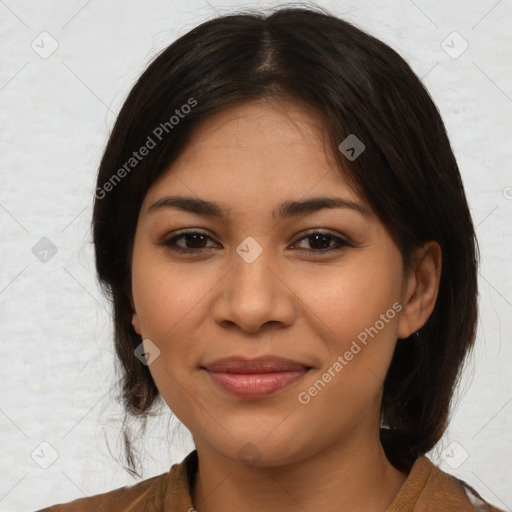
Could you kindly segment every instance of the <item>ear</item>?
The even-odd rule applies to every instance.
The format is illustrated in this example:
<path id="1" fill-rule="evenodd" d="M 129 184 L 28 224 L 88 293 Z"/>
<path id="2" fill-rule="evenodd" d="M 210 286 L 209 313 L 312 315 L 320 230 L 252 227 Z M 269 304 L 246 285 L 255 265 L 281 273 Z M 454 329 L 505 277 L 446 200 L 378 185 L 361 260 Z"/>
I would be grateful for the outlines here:
<path id="1" fill-rule="evenodd" d="M 141 335 L 140 321 L 135 309 L 133 298 L 133 297 L 130 293 L 129 298 L 133 313 L 132 316 L 132 322 L 131 322 L 134 329 L 137 334 Z"/>
<path id="2" fill-rule="evenodd" d="M 397 337 L 403 339 L 408 337 L 422 327 L 426 322 L 434 309 L 439 289 L 442 265 L 442 253 L 440 245 L 435 241 L 428 241 L 414 253 L 414 268 L 405 278 L 403 289 L 402 300 L 403 309 L 400 314 Z"/>
<path id="3" fill-rule="evenodd" d="M 137 334 L 141 335 L 140 322 L 137 314 L 134 312 L 132 316 L 132 325 Z"/>

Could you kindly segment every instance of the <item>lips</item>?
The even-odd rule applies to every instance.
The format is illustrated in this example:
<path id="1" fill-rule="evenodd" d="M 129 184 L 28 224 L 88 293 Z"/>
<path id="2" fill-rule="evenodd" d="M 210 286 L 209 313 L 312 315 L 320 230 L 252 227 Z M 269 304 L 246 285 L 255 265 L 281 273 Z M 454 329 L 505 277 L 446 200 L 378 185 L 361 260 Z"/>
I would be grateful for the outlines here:
<path id="1" fill-rule="evenodd" d="M 217 360 L 202 367 L 217 386 L 230 394 L 245 398 L 258 398 L 270 395 L 294 383 L 305 375 L 311 368 L 302 363 L 275 356 L 265 356 L 253 359 L 238 356 Z"/>
<path id="2" fill-rule="evenodd" d="M 252 359 L 245 358 L 240 356 L 236 356 L 217 360 L 204 366 L 207 370 L 215 372 L 232 373 L 264 373 L 294 371 L 300 371 L 308 368 L 306 365 L 283 358 L 274 356 L 264 356 Z"/>

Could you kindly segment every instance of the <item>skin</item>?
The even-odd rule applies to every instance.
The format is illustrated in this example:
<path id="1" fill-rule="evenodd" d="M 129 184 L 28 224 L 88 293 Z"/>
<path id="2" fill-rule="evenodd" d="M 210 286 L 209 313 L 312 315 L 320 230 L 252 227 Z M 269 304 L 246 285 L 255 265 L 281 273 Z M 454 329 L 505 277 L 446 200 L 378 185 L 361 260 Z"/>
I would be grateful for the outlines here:
<path id="1" fill-rule="evenodd" d="M 441 251 L 437 242 L 428 242 L 417 251 L 414 271 L 404 276 L 402 256 L 384 226 L 342 177 L 327 149 L 326 138 L 313 114 L 299 105 L 265 99 L 226 109 L 207 119 L 196 131 L 190 143 L 172 167 L 151 186 L 142 204 L 135 236 L 132 269 L 133 328 L 145 339 L 150 339 L 161 352 L 148 367 L 165 402 L 191 432 L 198 452 L 199 468 L 192 495 L 197 512 L 312 510 L 335 511 L 385 511 L 407 477 L 389 463 L 378 440 L 382 384 L 398 338 L 405 338 L 423 326 L 435 306 L 441 270 Z M 216 386 L 201 366 L 218 358 L 235 355 L 254 357 L 268 354 L 285 357 L 313 367 L 302 379 L 265 398 L 245 399 L 227 394 Z M 298 402 L 298 394 L 309 389 L 365 329 L 371 326 L 397 302 L 403 307 L 306 405 Z M 297 200 L 320 196 L 336 196 L 352 199 L 370 210 L 368 218 L 347 208 L 328 209 L 275 221 L 270 212 L 285 200 Z M 219 202 L 231 212 L 225 220 L 169 208 L 147 212 L 148 206 L 167 195 L 191 196 Z M 210 236 L 199 243 L 183 237 L 175 243 L 184 248 L 210 247 L 195 254 L 180 254 L 161 244 L 185 228 L 196 228 Z M 324 246 L 306 237 L 305 230 L 328 232 L 354 244 L 322 253 L 322 247 L 336 247 L 335 240 L 327 239 Z M 264 251 L 250 264 L 235 251 L 247 236 L 253 237 Z M 248 451 L 254 454 L 250 463 L 241 455 Z"/>

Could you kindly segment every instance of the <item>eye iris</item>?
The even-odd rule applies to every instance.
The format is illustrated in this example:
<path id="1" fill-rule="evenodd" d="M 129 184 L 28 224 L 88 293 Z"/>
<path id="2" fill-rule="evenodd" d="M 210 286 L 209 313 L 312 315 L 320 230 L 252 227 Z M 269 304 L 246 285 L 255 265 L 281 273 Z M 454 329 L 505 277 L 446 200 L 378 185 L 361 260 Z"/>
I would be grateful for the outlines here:
<path id="1" fill-rule="evenodd" d="M 329 246 L 330 239 L 330 235 L 322 234 L 315 234 L 308 236 L 308 237 L 310 241 L 310 245 L 314 248 L 321 249 L 328 248 Z M 323 244 L 321 243 L 319 244 L 323 247 L 319 247 L 318 248 L 317 243 L 319 240 L 324 242 Z"/>
<path id="2" fill-rule="evenodd" d="M 175 245 L 180 246 L 176 243 L 176 239 L 181 239 L 186 245 L 181 249 L 190 249 L 190 250 L 207 248 L 206 243 L 210 237 L 208 235 L 198 232 L 192 232 L 188 233 L 184 233 L 175 238 Z M 310 247 L 309 251 L 315 251 L 320 252 L 323 250 L 329 250 L 332 248 L 331 243 L 333 240 L 333 236 L 327 233 L 313 233 L 304 237 L 303 240 L 308 240 Z"/>
<path id="3" fill-rule="evenodd" d="M 192 239 L 192 248 L 200 248 L 204 247 L 204 243 L 206 242 L 206 235 L 199 233 L 190 233 L 185 235 L 187 241 L 186 245 L 190 245 L 190 239 Z M 194 244 L 198 242 L 200 242 L 198 246 L 194 245 Z M 202 246 L 201 242 L 203 242 Z"/>

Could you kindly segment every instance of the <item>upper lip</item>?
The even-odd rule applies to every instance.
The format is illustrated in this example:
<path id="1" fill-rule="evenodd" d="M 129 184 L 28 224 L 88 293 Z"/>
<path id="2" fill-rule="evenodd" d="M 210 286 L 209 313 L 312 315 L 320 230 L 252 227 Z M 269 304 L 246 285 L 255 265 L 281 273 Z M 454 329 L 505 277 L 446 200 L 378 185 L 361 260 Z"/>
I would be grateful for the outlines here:
<path id="1" fill-rule="evenodd" d="M 207 370 L 215 372 L 232 373 L 263 373 L 293 371 L 302 371 L 311 368 L 304 364 L 284 358 L 275 356 L 263 356 L 256 358 L 248 358 L 241 356 L 233 356 L 216 360 L 203 366 Z"/>

